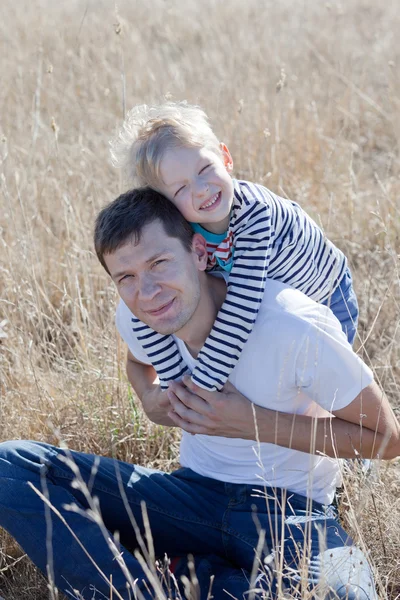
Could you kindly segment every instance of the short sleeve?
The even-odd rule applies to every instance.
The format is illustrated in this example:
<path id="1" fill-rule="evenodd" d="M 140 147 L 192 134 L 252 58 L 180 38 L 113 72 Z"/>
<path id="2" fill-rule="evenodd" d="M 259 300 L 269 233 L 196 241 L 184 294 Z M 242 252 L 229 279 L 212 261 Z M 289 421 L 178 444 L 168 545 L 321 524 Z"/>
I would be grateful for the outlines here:
<path id="1" fill-rule="evenodd" d="M 151 364 L 146 354 L 141 347 L 133 331 L 132 320 L 133 315 L 124 302 L 120 299 L 116 312 L 115 321 L 118 332 L 127 345 L 133 356 L 139 361 L 145 364 Z"/>
<path id="2" fill-rule="evenodd" d="M 356 355 L 342 330 L 339 322 L 330 310 L 322 305 L 318 305 L 318 310 L 305 335 L 296 358 L 296 383 L 299 389 L 305 393 L 321 406 L 330 412 L 341 409 L 347 406 L 358 396 L 361 391 L 373 381 L 373 373 L 362 360 Z"/>

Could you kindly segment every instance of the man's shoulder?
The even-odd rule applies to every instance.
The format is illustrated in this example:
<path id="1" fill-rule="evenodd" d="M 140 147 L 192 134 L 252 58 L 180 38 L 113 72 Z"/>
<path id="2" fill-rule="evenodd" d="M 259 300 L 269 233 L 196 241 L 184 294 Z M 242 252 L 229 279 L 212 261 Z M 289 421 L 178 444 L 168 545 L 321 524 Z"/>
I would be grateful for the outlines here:
<path id="1" fill-rule="evenodd" d="M 127 319 L 130 323 L 130 321 L 133 315 L 132 314 L 122 299 L 119 299 L 119 301 L 117 305 L 115 316 L 115 320 L 117 328 L 119 329 L 125 325 Z"/>
<path id="2" fill-rule="evenodd" d="M 147 356 L 141 347 L 133 330 L 133 324 L 134 316 L 122 299 L 120 299 L 116 309 L 115 322 L 118 332 L 128 347 L 133 356 L 137 359 L 146 364 L 151 364 Z"/>
<path id="3" fill-rule="evenodd" d="M 133 315 L 127 306 L 122 299 L 119 299 L 115 314 L 115 323 L 118 331 L 122 338 L 127 342 L 127 338 L 133 337 L 132 326 L 132 321 Z"/>
<path id="4" fill-rule="evenodd" d="M 328 307 L 314 301 L 300 291 L 288 285 L 276 280 L 267 279 L 263 298 L 256 323 L 259 326 L 265 326 L 269 324 L 276 324 L 279 320 L 279 326 L 280 334 L 287 330 L 295 332 L 299 336 L 307 333 L 314 327 L 326 329 L 326 325 L 341 332 L 341 327 L 339 322 Z"/>
<path id="5" fill-rule="evenodd" d="M 298 290 L 287 284 L 277 280 L 267 278 L 263 299 L 260 309 L 260 314 L 267 313 L 273 311 L 280 312 L 289 316 L 297 316 L 306 306 L 310 311 L 317 306 L 317 304 Z"/>

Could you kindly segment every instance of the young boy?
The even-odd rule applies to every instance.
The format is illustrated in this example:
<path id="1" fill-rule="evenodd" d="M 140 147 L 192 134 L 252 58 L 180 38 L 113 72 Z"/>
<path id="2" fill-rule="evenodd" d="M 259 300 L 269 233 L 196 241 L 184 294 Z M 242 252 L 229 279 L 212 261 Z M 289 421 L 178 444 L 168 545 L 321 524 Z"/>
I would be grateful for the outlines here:
<path id="1" fill-rule="evenodd" d="M 268 278 L 276 279 L 297 288 L 314 300 L 329 305 L 340 322 L 350 344 L 354 341 L 358 316 L 358 307 L 346 258 L 324 235 L 322 231 L 297 203 L 279 197 L 260 185 L 232 179 L 233 161 L 226 145 L 218 141 L 209 124 L 206 114 L 198 107 L 187 104 L 168 102 L 158 106 L 138 106 L 129 113 L 118 136 L 111 146 L 114 164 L 125 169 L 134 185 L 151 187 L 166 196 L 192 225 L 193 229 L 205 237 L 209 256 L 209 269 L 219 269 L 229 272 L 226 300 L 221 307 L 210 335 L 198 355 L 192 378 L 197 385 L 209 390 L 222 389 L 239 358 L 242 349 L 252 330 Z M 133 331 L 157 372 L 162 389 L 166 389 L 170 379 L 180 379 L 188 370 L 172 337 L 159 334 L 137 319 L 132 317 Z"/>

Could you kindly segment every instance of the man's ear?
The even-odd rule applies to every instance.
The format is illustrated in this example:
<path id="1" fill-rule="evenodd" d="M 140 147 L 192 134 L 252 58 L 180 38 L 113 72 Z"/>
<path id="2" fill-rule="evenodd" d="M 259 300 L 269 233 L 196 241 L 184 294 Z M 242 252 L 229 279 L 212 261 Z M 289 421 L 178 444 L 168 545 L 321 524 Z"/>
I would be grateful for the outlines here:
<path id="1" fill-rule="evenodd" d="M 205 238 L 199 233 L 194 233 L 192 240 L 192 250 L 196 256 L 197 266 L 200 271 L 205 271 L 207 266 L 208 256 L 206 242 Z"/>
<path id="2" fill-rule="evenodd" d="M 221 142 L 220 144 L 220 148 L 222 155 L 222 159 L 224 163 L 225 167 L 229 174 L 233 169 L 233 160 L 230 153 L 228 148 L 225 144 Z"/>

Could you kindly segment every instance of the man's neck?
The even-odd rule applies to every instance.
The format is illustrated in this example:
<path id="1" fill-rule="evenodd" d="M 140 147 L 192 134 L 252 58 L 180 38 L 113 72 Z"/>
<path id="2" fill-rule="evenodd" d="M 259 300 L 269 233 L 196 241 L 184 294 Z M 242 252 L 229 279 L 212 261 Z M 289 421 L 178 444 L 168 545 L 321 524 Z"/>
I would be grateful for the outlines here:
<path id="1" fill-rule="evenodd" d="M 218 277 L 205 273 L 201 288 L 201 294 L 199 304 L 190 320 L 182 329 L 174 334 L 185 343 L 191 355 L 196 358 L 204 344 L 214 324 L 217 314 L 225 299 L 226 293 L 226 282 L 222 277 Z"/>

